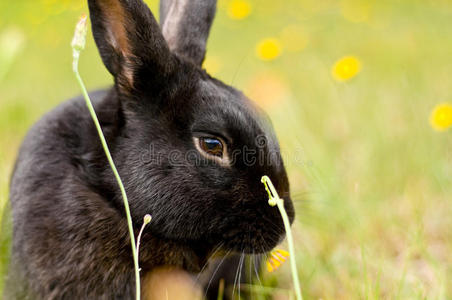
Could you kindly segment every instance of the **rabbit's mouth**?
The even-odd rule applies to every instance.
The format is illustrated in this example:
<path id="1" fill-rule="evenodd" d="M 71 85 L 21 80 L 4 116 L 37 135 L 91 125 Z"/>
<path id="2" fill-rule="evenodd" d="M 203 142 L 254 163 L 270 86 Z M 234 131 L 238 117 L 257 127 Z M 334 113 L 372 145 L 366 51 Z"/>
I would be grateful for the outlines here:
<path id="1" fill-rule="evenodd" d="M 202 272 L 209 262 L 213 259 L 226 257 L 238 251 L 232 251 L 231 249 L 227 249 L 224 242 L 222 242 L 215 244 L 206 243 L 196 243 L 190 246 L 190 251 L 183 251 L 183 258 L 181 267 L 185 270 L 189 272 L 196 273 Z"/>
<path id="2" fill-rule="evenodd" d="M 222 231 L 221 237 L 224 244 L 224 249 L 239 253 L 254 254 L 266 253 L 274 248 L 284 240 L 286 234 L 284 225 L 281 217 L 277 209 L 273 209 L 273 207 L 265 207 L 262 209 L 244 209 L 244 215 L 231 219 Z M 291 224 L 294 221 L 295 213 L 289 197 L 285 202 L 285 207 Z"/>
<path id="3" fill-rule="evenodd" d="M 267 230 L 260 228 L 259 229 L 242 231 L 242 229 L 235 229 L 229 231 L 223 235 L 224 241 L 224 249 L 236 253 L 255 254 L 266 253 L 271 250 L 275 247 L 282 242 L 285 236 L 285 232 L 276 228 L 272 228 L 271 230 Z"/>
<path id="4" fill-rule="evenodd" d="M 269 237 L 268 233 L 261 232 L 259 233 L 254 233 L 249 231 L 241 233 L 237 231 L 231 231 L 223 236 L 223 240 L 217 243 L 202 241 L 192 242 L 185 245 L 184 250 L 180 251 L 179 255 L 172 253 L 172 257 L 181 257 L 173 261 L 166 261 L 166 264 L 181 268 L 189 272 L 196 273 L 201 272 L 208 262 L 216 258 L 228 257 L 234 254 L 260 254 L 269 252 L 271 250 L 284 239 L 284 233 Z M 266 234 L 265 239 L 263 234 Z"/>

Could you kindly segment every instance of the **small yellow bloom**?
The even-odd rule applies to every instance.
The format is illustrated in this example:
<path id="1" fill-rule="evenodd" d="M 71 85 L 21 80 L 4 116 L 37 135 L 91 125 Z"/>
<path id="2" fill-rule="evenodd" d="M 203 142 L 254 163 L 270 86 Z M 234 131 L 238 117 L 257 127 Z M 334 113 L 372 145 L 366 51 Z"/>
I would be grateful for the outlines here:
<path id="1" fill-rule="evenodd" d="M 279 268 L 287 259 L 289 256 L 289 252 L 286 251 L 281 249 L 277 249 L 277 250 L 271 252 L 271 256 L 268 258 L 267 263 L 266 262 L 268 272 L 272 272 Z"/>
<path id="2" fill-rule="evenodd" d="M 430 121 L 432 128 L 438 131 L 443 131 L 451 127 L 452 125 L 452 105 L 448 103 L 444 103 L 437 105 L 433 110 L 431 114 Z"/>
<path id="3" fill-rule="evenodd" d="M 251 12 L 252 8 L 251 4 L 248 1 L 244 0 L 233 0 L 229 2 L 227 12 L 228 16 L 232 19 L 240 20 L 245 18 L 248 17 Z"/>
<path id="4" fill-rule="evenodd" d="M 273 38 L 266 38 L 268 39 L 264 39 L 259 42 L 256 48 L 256 54 L 258 58 L 265 61 L 269 61 L 273 60 L 279 56 L 281 55 L 282 49 L 280 42 L 277 39 Z"/>
<path id="5" fill-rule="evenodd" d="M 331 71 L 332 73 L 333 78 L 337 80 L 338 81 L 346 81 L 354 77 L 360 72 L 361 68 L 361 63 L 356 57 L 352 56 L 346 56 L 337 61 L 334 65 Z"/>

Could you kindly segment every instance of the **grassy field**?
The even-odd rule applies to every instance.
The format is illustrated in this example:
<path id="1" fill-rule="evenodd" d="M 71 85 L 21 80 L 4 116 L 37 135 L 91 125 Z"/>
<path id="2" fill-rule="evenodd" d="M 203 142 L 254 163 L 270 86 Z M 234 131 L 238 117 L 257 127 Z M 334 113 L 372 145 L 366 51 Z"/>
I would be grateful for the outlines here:
<path id="1" fill-rule="evenodd" d="M 215 76 L 242 89 L 268 111 L 277 130 L 288 169 L 297 210 L 297 220 L 294 227 L 301 284 L 305 299 L 452 299 L 452 130 L 436 131 L 430 125 L 430 114 L 436 105 L 452 101 L 452 2 L 448 0 L 342 0 L 247 0 L 222 0 L 209 42 L 206 68 Z M 9 178 L 20 142 L 28 129 L 41 115 L 66 99 L 80 93 L 71 70 L 70 42 L 75 23 L 82 12 L 87 12 L 85 0 L 17 0 L 0 2 L 0 214 L 7 210 Z M 91 37 L 81 60 L 80 70 L 89 88 L 108 86 L 112 79 L 103 67 Z M 291 289 L 289 264 L 267 277 L 282 289 Z M 0 275 L 4 274 L 8 242 L 7 219 L 2 219 Z M 345 74 L 332 70 L 337 61 Z M 156 13 L 157 1 L 147 1 Z M 348 60 L 340 62 L 342 57 L 352 57 Z M 274 292 L 284 298 L 285 292 Z"/>

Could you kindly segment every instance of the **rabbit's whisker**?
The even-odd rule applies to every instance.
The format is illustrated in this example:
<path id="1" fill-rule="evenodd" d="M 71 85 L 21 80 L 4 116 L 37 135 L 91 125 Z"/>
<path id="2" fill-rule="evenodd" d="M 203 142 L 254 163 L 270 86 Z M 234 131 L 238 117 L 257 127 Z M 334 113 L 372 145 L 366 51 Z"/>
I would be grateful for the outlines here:
<path id="1" fill-rule="evenodd" d="M 237 269 L 235 274 L 233 286 L 232 291 L 232 295 L 231 299 L 234 299 L 235 290 L 237 278 L 239 267 L 239 263 L 237 266 Z"/>
<path id="2" fill-rule="evenodd" d="M 253 278 L 252 265 L 252 260 L 254 253 L 253 251 L 253 254 L 249 255 L 247 261 L 249 270 L 248 268 L 248 270 L 249 284 L 253 284 L 253 280 L 252 276 Z"/>
<path id="3" fill-rule="evenodd" d="M 237 281 L 239 273 L 241 262 L 242 260 L 243 250 L 242 250 L 242 254 L 239 260 L 239 262 L 237 266 L 237 269 L 235 274 L 233 287 L 232 294 L 232 299 L 234 299 L 235 291 L 237 285 Z M 243 241 L 242 243 L 242 249 L 243 249 Z"/>
<path id="4" fill-rule="evenodd" d="M 245 257 L 245 253 L 243 251 L 242 253 L 240 263 L 240 268 L 238 280 L 238 291 L 239 299 L 241 299 L 240 292 L 241 294 L 241 278 L 243 266 Z"/>
<path id="5" fill-rule="evenodd" d="M 200 278 L 203 272 L 207 267 L 209 264 L 210 259 L 214 257 L 224 244 L 224 242 L 220 242 L 214 249 L 215 249 L 209 256 L 201 270 L 196 277 L 195 282 L 194 280 L 193 286 L 195 286 L 197 285 Z"/>
<path id="6" fill-rule="evenodd" d="M 224 257 L 223 257 L 218 265 L 212 274 L 207 286 L 205 290 L 204 296 L 204 300 L 205 299 L 209 288 L 211 284 L 213 279 L 223 263 L 227 256 L 230 254 L 231 250 L 228 250 L 228 251 Z"/>
<path id="7" fill-rule="evenodd" d="M 262 286 L 262 284 L 259 274 L 258 270 L 259 258 L 259 257 L 263 255 L 261 255 L 257 254 L 259 255 L 254 255 L 252 261 L 254 265 L 254 269 L 256 276 L 257 279 L 260 285 Z M 257 263 L 256 261 L 257 259 Z"/>

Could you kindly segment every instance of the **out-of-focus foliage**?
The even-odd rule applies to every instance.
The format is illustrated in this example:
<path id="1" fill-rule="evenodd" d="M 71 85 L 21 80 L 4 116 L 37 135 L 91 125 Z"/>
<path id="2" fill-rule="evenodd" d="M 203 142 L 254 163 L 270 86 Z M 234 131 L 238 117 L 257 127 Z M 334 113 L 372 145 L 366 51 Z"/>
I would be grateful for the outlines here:
<path id="1" fill-rule="evenodd" d="M 452 132 L 449 125 L 452 94 L 452 3 L 448 0 L 380 0 L 221 0 L 209 43 L 205 67 L 215 76 L 242 89 L 268 112 L 278 133 L 289 174 L 297 213 L 294 229 L 302 288 L 306 299 L 418 298 L 437 299 L 452 298 Z M 81 14 L 87 12 L 87 4 L 81 0 L 17 0 L 0 2 L 0 214 L 6 209 L 9 179 L 20 142 L 28 129 L 40 116 L 64 100 L 79 93 L 71 68 L 70 42 L 75 24 Z M 91 36 L 79 67 L 88 87 L 95 88 L 110 85 L 111 78 L 103 66 Z M 289 268 L 287 263 L 267 276 L 264 284 L 290 290 Z M 1 223 L 0 248 L 0 276 L 7 261 L 8 232 L 4 217 Z M 157 13 L 158 1 L 149 1 L 151 8 Z"/>

